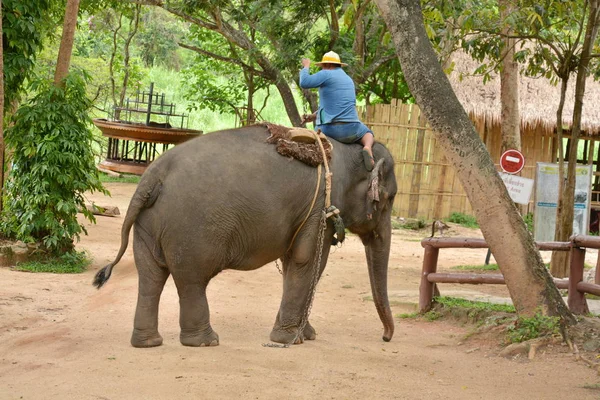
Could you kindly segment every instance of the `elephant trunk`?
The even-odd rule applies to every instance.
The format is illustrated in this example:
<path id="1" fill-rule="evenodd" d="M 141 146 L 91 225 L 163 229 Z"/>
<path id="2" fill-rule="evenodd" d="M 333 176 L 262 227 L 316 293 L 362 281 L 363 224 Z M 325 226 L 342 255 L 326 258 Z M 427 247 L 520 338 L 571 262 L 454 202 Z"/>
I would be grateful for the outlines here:
<path id="1" fill-rule="evenodd" d="M 383 340 L 387 342 L 391 340 L 394 332 L 394 322 L 388 299 L 387 286 L 387 277 L 391 238 L 391 222 L 389 218 L 384 218 L 376 232 L 372 232 L 372 237 L 365 244 L 365 248 L 373 299 L 378 313 L 384 327 Z"/>

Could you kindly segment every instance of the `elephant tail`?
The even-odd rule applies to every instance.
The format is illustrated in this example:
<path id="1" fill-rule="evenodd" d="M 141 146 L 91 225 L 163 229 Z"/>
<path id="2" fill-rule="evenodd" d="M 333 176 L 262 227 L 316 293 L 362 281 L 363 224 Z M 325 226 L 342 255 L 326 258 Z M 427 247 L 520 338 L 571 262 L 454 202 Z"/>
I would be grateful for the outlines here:
<path id="1" fill-rule="evenodd" d="M 123 223 L 121 233 L 121 245 L 118 253 L 114 261 L 108 264 L 96 273 L 92 284 L 99 289 L 107 282 L 111 275 L 113 267 L 120 261 L 128 246 L 130 232 L 132 227 L 142 210 L 152 206 L 160 194 L 162 187 L 162 180 L 151 173 L 147 178 L 142 180 L 132 198 Z"/>

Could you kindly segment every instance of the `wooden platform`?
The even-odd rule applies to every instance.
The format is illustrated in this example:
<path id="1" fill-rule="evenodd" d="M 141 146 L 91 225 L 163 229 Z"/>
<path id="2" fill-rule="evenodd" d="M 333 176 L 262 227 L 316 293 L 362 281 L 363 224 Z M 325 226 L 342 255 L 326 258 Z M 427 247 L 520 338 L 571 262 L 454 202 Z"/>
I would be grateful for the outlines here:
<path id="1" fill-rule="evenodd" d="M 105 119 L 94 119 L 93 122 L 102 132 L 104 136 L 125 140 L 129 140 L 143 142 L 171 144 L 176 144 L 181 143 L 198 136 L 204 131 L 190 129 L 176 128 L 169 128 L 150 126 L 144 124 L 109 121 Z"/>

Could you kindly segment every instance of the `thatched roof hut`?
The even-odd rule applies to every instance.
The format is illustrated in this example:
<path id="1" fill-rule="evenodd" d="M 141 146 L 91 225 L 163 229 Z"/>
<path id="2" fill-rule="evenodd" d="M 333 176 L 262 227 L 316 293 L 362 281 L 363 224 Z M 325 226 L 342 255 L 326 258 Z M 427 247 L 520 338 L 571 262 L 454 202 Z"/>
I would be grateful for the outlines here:
<path id="1" fill-rule="evenodd" d="M 482 76 L 472 76 L 473 72 L 481 64 L 463 52 L 455 52 L 453 55 L 454 69 L 449 77 L 454 90 L 463 106 L 470 115 L 492 120 L 499 123 L 501 114 L 500 77 L 496 74 L 484 85 Z M 521 75 L 519 83 L 520 111 L 523 127 L 529 126 L 543 127 L 553 133 L 556 126 L 556 114 L 560 98 L 560 83 L 553 86 L 547 78 L 532 78 Z M 588 78 L 585 91 L 582 124 L 582 129 L 586 135 L 600 135 L 600 83 Z M 570 79 L 563 114 L 563 126 L 567 129 L 571 129 L 574 100 L 575 76 Z"/>

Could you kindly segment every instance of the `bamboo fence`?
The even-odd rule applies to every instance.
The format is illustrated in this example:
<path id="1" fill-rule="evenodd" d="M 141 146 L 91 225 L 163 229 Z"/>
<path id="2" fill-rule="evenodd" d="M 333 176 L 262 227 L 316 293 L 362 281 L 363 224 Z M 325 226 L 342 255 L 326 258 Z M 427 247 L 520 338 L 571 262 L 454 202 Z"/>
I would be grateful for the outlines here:
<path id="1" fill-rule="evenodd" d="M 425 120 L 417 105 L 403 104 L 394 100 L 391 104 L 378 104 L 359 108 L 359 113 L 363 122 L 373 130 L 376 140 L 386 146 L 394 157 L 398 191 L 393 210 L 395 216 L 429 220 L 447 218 L 454 212 L 472 215 L 472 208 L 452 165 L 447 161 L 441 148 L 437 145 L 434 133 Z M 517 175 L 528 178 L 535 179 L 536 162 L 556 162 L 557 142 L 553 127 L 546 124 L 531 122 L 523 123 L 521 130 L 522 152 L 526 160 L 524 169 Z M 472 121 L 498 170 L 501 151 L 502 137 L 498 120 L 481 115 L 471 115 Z M 600 147 L 594 142 L 600 139 L 596 137 L 582 137 L 580 146 L 584 146 L 584 159 L 577 162 L 592 163 L 594 158 L 594 151 L 600 151 Z M 523 207 L 523 212 L 533 212 L 533 194 L 529 204 Z M 597 195 L 592 200 L 592 205 L 600 206 L 598 199 L 600 192 L 591 191 Z M 600 172 L 595 172 L 594 183 L 598 185 Z M 594 161 L 596 171 L 600 170 L 600 163 Z"/>

